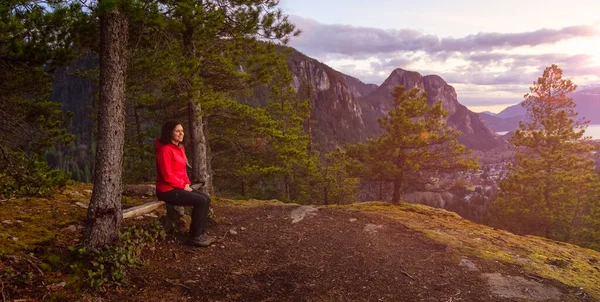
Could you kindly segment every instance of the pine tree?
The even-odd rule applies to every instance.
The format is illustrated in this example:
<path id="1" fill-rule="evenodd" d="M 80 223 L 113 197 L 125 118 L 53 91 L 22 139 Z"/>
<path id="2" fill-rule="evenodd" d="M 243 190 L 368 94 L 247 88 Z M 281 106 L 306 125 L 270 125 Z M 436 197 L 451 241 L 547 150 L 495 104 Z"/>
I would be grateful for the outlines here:
<path id="1" fill-rule="evenodd" d="M 152 120 L 145 110 L 154 111 L 159 118 L 176 118 L 185 124 L 187 149 L 192 166 L 192 180 L 204 182 L 207 189 L 211 190 L 210 140 L 212 128 L 208 115 L 216 115 L 220 106 L 226 111 L 233 109 L 227 103 L 231 99 L 252 89 L 257 85 L 267 85 L 271 80 L 274 64 L 278 57 L 275 42 L 286 43 L 288 38 L 298 32 L 277 6 L 278 2 L 273 0 L 249 1 L 166 1 L 159 1 L 159 18 L 153 12 L 136 24 L 146 29 L 139 31 L 140 42 L 136 48 L 131 70 L 137 75 L 131 84 L 133 101 L 142 120 Z M 144 148 L 137 147 L 131 149 L 140 151 Z M 212 108 L 210 113 L 204 108 Z M 140 140 L 139 144 L 146 143 Z"/>
<path id="2" fill-rule="evenodd" d="M 276 123 L 265 109 L 255 108 L 230 100 L 225 102 L 220 102 L 217 109 L 209 106 L 205 107 L 205 116 L 211 120 L 211 130 L 209 138 L 211 145 L 211 162 L 213 166 L 215 186 L 219 188 L 219 194 L 235 194 L 234 197 L 241 198 L 277 198 L 273 195 L 270 195 L 264 191 L 263 183 L 268 183 L 274 172 L 271 160 L 271 139 L 275 132 Z"/>
<path id="3" fill-rule="evenodd" d="M 585 129 L 589 122 L 580 118 L 574 109 L 576 105 L 568 95 L 577 89 L 571 80 L 563 79 L 561 69 L 555 65 L 545 69 L 542 76 L 534 82 L 522 105 L 527 109 L 528 124 L 522 122 L 510 141 L 516 152 L 513 164 L 509 166 L 509 175 L 500 183 L 501 197 L 493 203 L 493 213 L 496 223 L 518 233 L 539 235 L 558 240 L 569 241 L 577 241 L 576 234 L 581 230 L 590 211 L 598 202 L 594 193 L 599 177 L 594 172 L 594 163 L 592 159 L 592 152 L 595 148 L 589 137 L 584 137 Z"/>
<path id="4" fill-rule="evenodd" d="M 319 167 L 320 176 L 318 188 L 320 192 L 317 191 L 313 193 L 314 198 L 326 205 L 331 204 L 344 204 L 356 202 L 358 198 L 358 194 L 360 179 L 351 176 L 347 168 L 350 164 L 350 160 L 347 153 L 340 148 L 337 149 L 325 155 L 321 161 Z"/>
<path id="5" fill-rule="evenodd" d="M 310 136 L 305 128 L 306 122 L 310 117 L 309 99 L 300 97 L 292 85 L 292 73 L 288 70 L 286 61 L 282 57 L 277 66 L 277 76 L 272 84 L 271 91 L 269 97 L 269 102 L 265 108 L 276 122 L 277 126 L 272 139 L 272 149 L 273 155 L 271 159 L 272 165 L 277 168 L 277 182 L 283 195 L 278 197 L 282 200 L 289 201 L 305 202 L 316 173 L 316 160 L 309 152 Z"/>
<path id="6" fill-rule="evenodd" d="M 119 235 L 119 229 L 122 219 L 121 205 L 122 183 L 123 153 L 125 134 L 125 76 L 128 63 L 128 20 L 119 4 L 111 1 L 99 1 L 100 17 L 100 75 L 98 115 L 98 133 L 94 177 L 94 187 L 87 214 L 84 235 L 84 245 L 89 248 L 98 248 L 116 241 Z"/>
<path id="7" fill-rule="evenodd" d="M 210 106 L 209 102 L 219 102 L 223 93 L 247 89 L 269 77 L 269 64 L 264 59 L 264 55 L 272 55 L 273 45 L 258 40 L 286 43 L 289 36 L 297 32 L 292 24 L 288 22 L 287 18 L 277 6 L 278 1 L 272 0 L 248 1 L 203 1 L 188 0 L 184 1 L 160 1 L 166 11 L 171 12 L 167 16 L 167 27 L 172 43 L 177 49 L 167 47 L 179 56 L 175 62 L 177 78 L 175 82 L 178 104 L 186 103 L 187 109 L 186 113 L 192 164 L 192 178 L 204 183 L 210 192 L 212 182 L 209 169 L 209 147 L 206 132 L 211 128 L 207 121 L 203 119 L 203 106 Z"/>
<path id="8" fill-rule="evenodd" d="M 73 50 L 80 43 L 77 29 L 88 20 L 78 4 L 48 3 L 44 1 L 9 0 L 0 3 L 0 195 L 27 194 L 40 194 L 50 192 L 53 187 L 64 185 L 69 177 L 52 170 L 46 163 L 43 156 L 45 150 L 59 143 L 69 143 L 74 138 L 66 132 L 65 126 L 71 116 L 62 112 L 60 104 L 49 100 L 51 90 L 52 74 L 56 67 L 69 61 L 75 54 Z"/>
<path id="9" fill-rule="evenodd" d="M 346 146 L 348 155 L 356 161 L 354 172 L 362 178 L 367 180 L 389 182 L 393 183 L 393 191 L 392 202 L 396 203 L 400 201 L 404 192 L 408 189 L 426 190 L 428 185 L 434 184 L 434 177 L 436 173 L 463 170 L 476 169 L 477 165 L 476 161 L 465 157 L 469 153 L 464 146 L 458 143 L 457 138 L 460 132 L 447 126 L 446 119 L 448 114 L 439 101 L 432 106 L 427 105 L 426 94 L 415 87 L 407 91 L 403 86 L 396 86 L 391 93 L 394 99 L 394 107 L 388 111 L 387 115 L 377 121 L 386 133 L 377 138 L 371 139 L 366 143 L 362 143 Z"/>

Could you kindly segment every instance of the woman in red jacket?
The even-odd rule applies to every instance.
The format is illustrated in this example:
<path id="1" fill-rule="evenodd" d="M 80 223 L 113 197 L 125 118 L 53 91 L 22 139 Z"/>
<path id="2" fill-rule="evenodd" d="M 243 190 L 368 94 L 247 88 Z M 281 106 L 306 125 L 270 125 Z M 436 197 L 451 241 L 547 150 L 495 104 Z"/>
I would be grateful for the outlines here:
<path id="1" fill-rule="evenodd" d="M 184 149 L 181 143 L 183 140 L 184 134 L 182 125 L 175 121 L 168 121 L 163 125 L 161 136 L 155 143 L 157 164 L 157 172 L 156 191 L 158 199 L 170 204 L 177 206 L 193 206 L 192 215 L 192 221 L 190 227 L 190 236 L 189 243 L 196 246 L 208 246 L 214 242 L 215 238 L 207 234 L 206 230 L 210 203 L 210 199 L 208 195 L 191 188 L 186 169 L 186 157 Z"/>

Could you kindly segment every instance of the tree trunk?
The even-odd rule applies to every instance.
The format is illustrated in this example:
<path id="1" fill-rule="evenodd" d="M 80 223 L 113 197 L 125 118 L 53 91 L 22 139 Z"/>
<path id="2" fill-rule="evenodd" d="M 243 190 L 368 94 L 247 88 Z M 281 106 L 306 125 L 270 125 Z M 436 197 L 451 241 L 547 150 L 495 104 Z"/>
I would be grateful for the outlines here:
<path id="1" fill-rule="evenodd" d="M 308 108 L 307 126 L 308 140 L 309 138 L 308 147 L 308 154 L 311 155 L 312 151 L 313 138 L 312 135 L 312 110 L 313 106 L 312 95 L 312 84 L 307 80 L 307 90 Z"/>
<path id="2" fill-rule="evenodd" d="M 284 194 L 285 194 L 284 198 L 285 202 L 289 202 L 290 200 L 290 182 L 289 177 L 290 176 L 286 175 L 284 177 Z"/>
<path id="3" fill-rule="evenodd" d="M 394 189 L 392 199 L 392 203 L 397 204 L 400 202 L 401 196 L 401 189 L 402 185 L 401 178 L 397 177 L 394 181 Z"/>
<path id="4" fill-rule="evenodd" d="M 84 245 L 89 248 L 98 248 L 112 243 L 118 239 L 118 233 L 122 218 L 121 204 L 123 153 L 125 125 L 125 76 L 127 65 L 127 59 L 128 23 L 125 15 L 116 8 L 100 16 L 100 72 L 98 118 L 98 132 L 93 192 L 87 214 L 84 235 Z"/>
<path id="5" fill-rule="evenodd" d="M 194 98 L 190 98 L 188 105 L 189 131 L 190 135 L 192 159 L 192 181 L 201 183 L 204 191 L 208 192 L 210 181 L 207 171 L 207 146 L 202 122 L 201 111 L 201 106 Z"/>
<path id="6" fill-rule="evenodd" d="M 212 160 L 210 144 L 208 139 L 204 140 L 205 150 L 205 159 L 206 163 L 205 178 L 206 179 L 205 186 L 205 193 L 208 193 L 210 195 L 214 195 L 213 175 L 212 170 L 211 160 Z M 205 138 L 208 138 L 209 134 L 208 133 L 208 118 L 204 117 L 202 121 L 203 121 L 203 134 Z"/>
<path id="7" fill-rule="evenodd" d="M 208 174 L 208 164 L 206 138 L 202 118 L 202 109 L 197 97 L 199 93 L 193 89 L 191 82 L 187 84 L 188 105 L 188 120 L 190 137 L 192 164 L 192 182 L 198 182 L 202 184 L 202 191 L 209 193 L 211 181 Z M 190 60 L 195 57 L 195 46 L 193 41 L 194 29 L 192 25 L 188 24 L 183 32 L 183 41 L 185 56 Z"/>

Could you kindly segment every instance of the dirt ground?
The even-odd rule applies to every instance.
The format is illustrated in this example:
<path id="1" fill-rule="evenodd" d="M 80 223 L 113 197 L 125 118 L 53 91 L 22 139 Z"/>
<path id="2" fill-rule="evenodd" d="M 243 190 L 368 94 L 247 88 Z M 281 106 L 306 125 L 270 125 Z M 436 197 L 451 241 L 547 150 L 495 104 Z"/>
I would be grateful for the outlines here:
<path id="1" fill-rule="evenodd" d="M 252 207 L 225 205 L 215 205 L 219 223 L 211 223 L 209 232 L 223 240 L 208 248 L 198 248 L 185 245 L 183 237 L 171 236 L 144 254 L 146 265 L 129 271 L 129 282 L 125 289 L 96 295 L 104 301 L 448 301 L 593 301 L 573 288 L 525 274 L 513 266 L 466 258 L 455 249 L 436 243 L 392 220 L 375 214 L 338 208 L 308 208 L 306 213 L 296 206 L 270 205 Z M 507 275 L 514 279 L 501 279 Z"/>

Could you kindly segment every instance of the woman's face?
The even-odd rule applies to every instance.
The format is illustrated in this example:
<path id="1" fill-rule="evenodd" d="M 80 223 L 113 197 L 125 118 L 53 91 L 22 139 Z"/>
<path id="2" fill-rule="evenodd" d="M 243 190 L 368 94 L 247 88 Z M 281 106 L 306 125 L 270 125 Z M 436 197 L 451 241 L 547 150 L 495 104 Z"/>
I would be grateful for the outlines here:
<path id="1" fill-rule="evenodd" d="M 182 142 L 184 137 L 184 133 L 182 125 L 177 125 L 174 129 L 172 133 L 172 141 L 174 144 L 178 144 Z"/>

